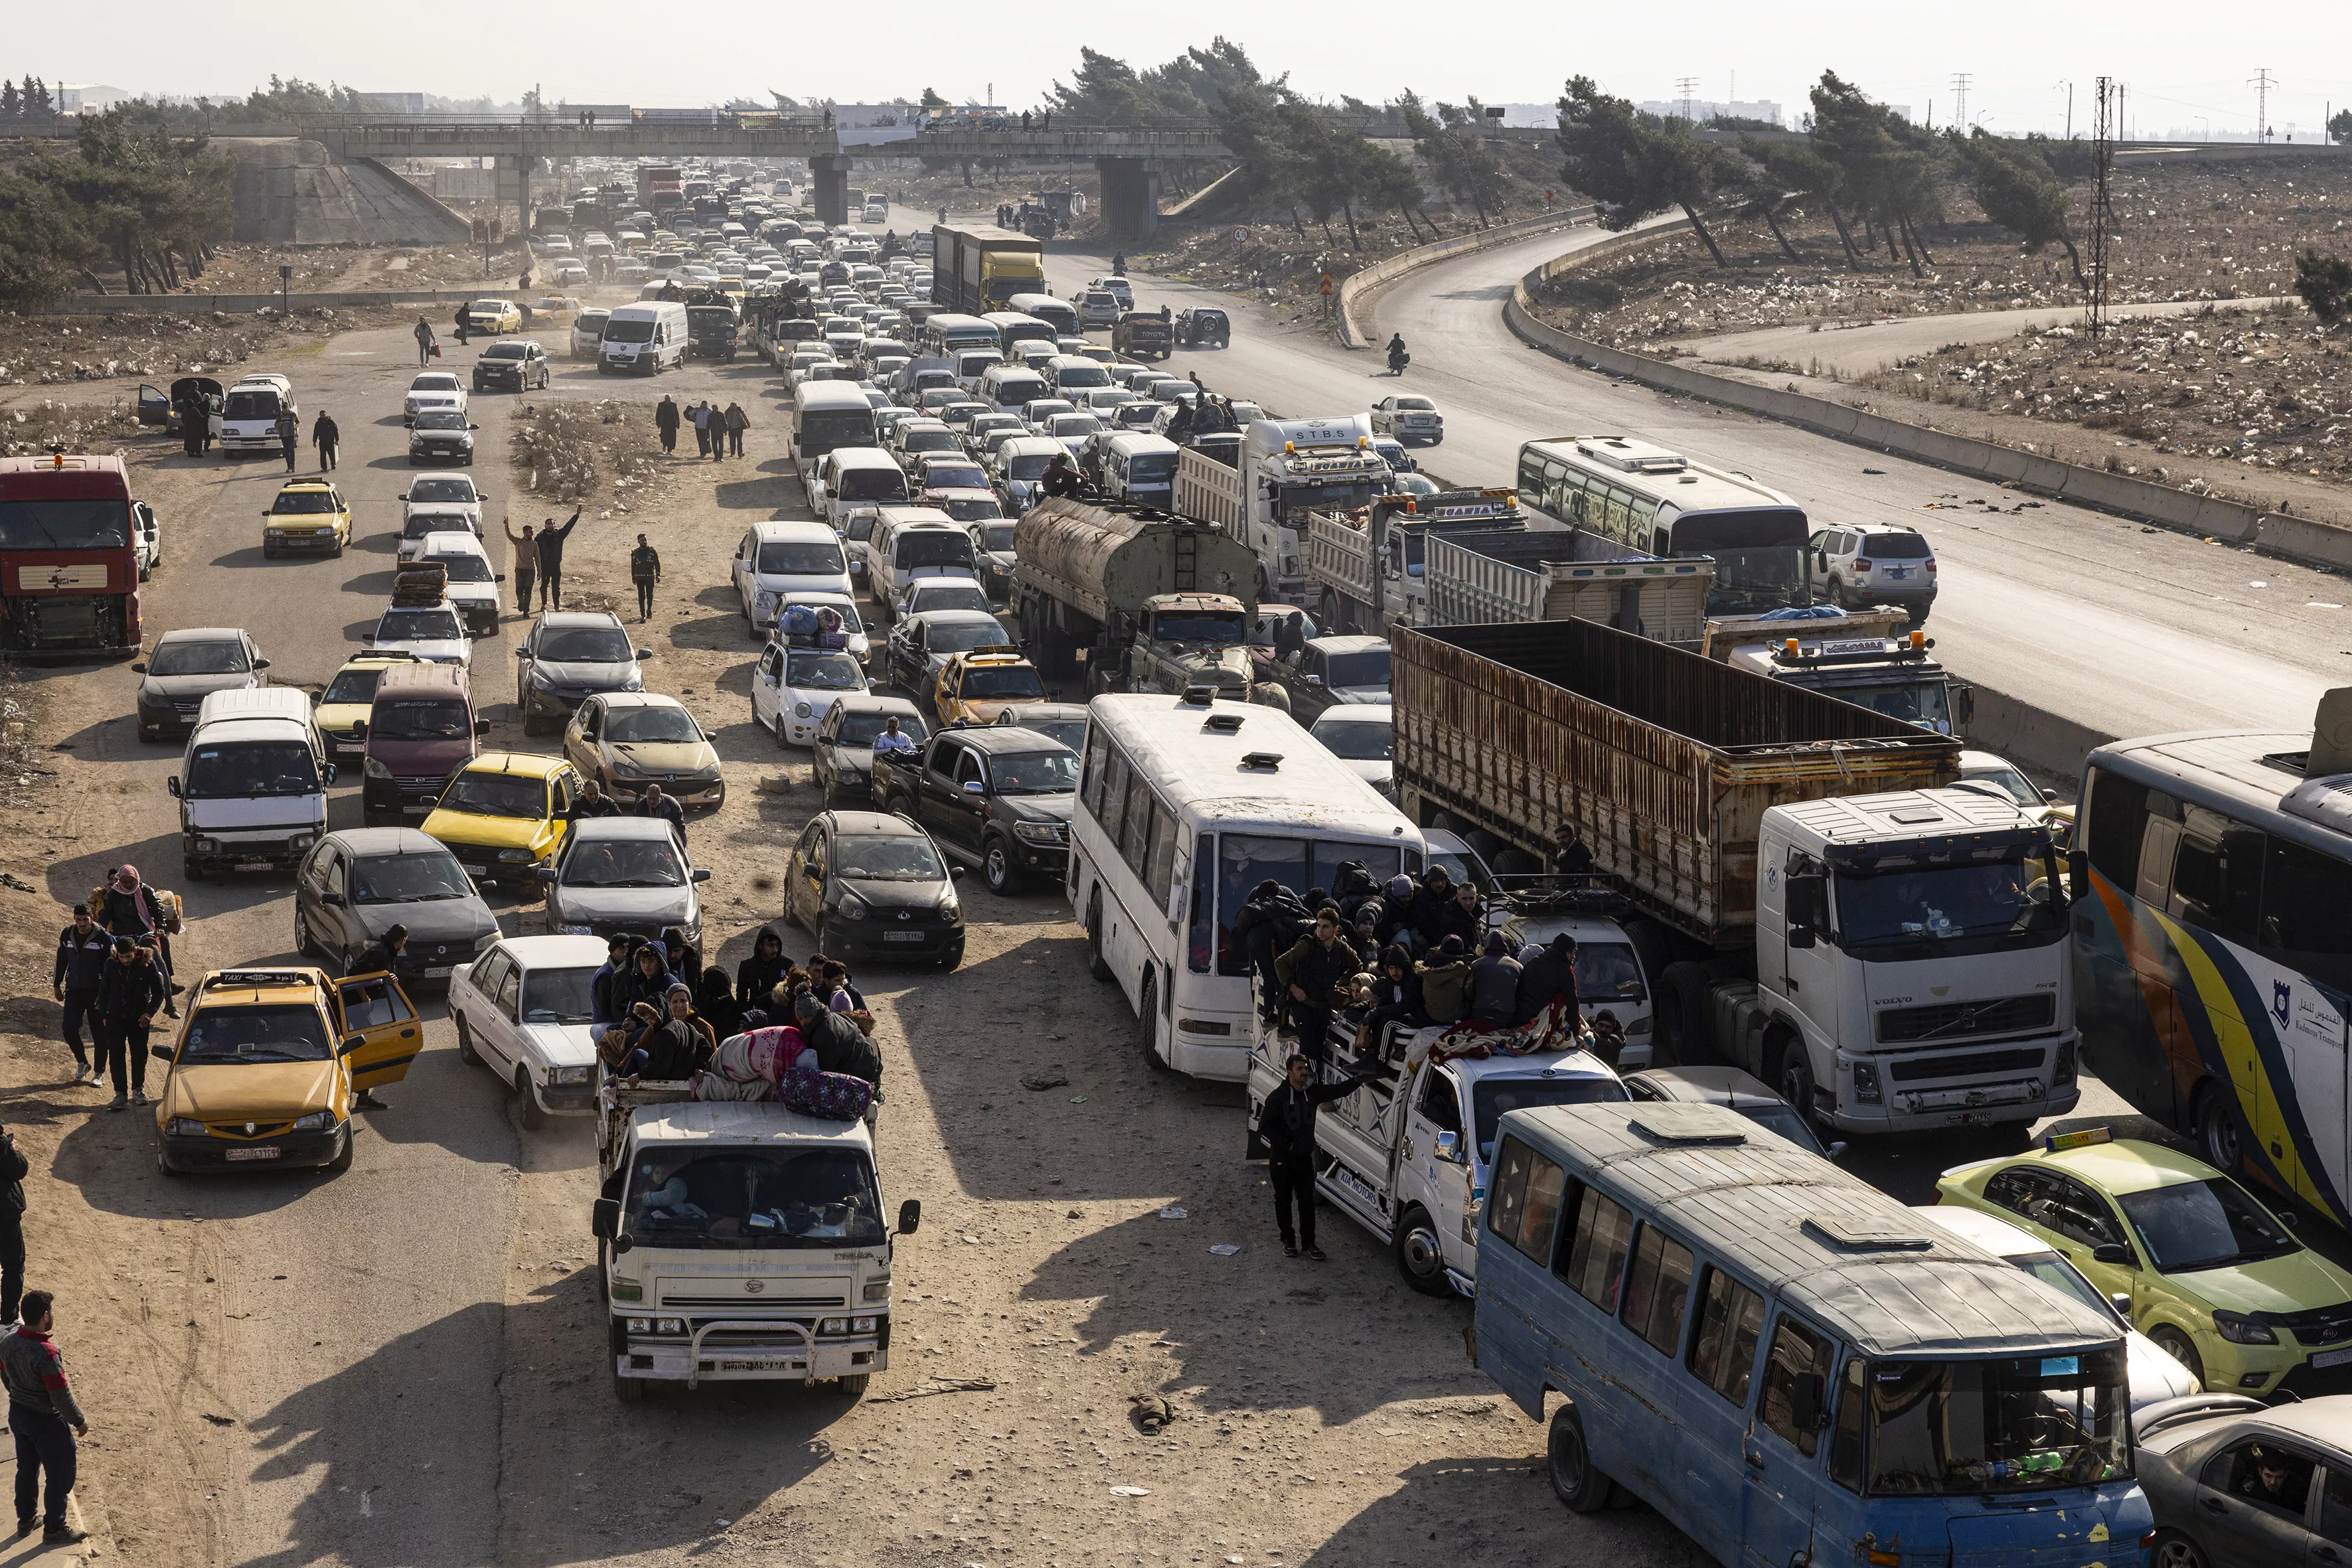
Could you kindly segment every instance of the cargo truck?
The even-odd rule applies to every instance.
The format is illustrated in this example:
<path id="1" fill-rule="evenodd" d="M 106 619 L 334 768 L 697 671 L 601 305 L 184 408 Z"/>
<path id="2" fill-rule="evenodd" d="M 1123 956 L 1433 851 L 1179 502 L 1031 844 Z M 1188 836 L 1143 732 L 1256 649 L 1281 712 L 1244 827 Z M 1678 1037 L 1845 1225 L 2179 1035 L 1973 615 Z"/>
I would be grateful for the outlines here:
<path id="1" fill-rule="evenodd" d="M 933 300 L 949 310 L 978 316 L 1004 310 L 1014 294 L 1046 292 L 1042 262 L 1043 244 L 1033 237 L 990 226 L 962 228 L 940 224 L 933 228 Z"/>
<path id="2" fill-rule="evenodd" d="M 1256 598 L 1299 601 L 1307 586 L 1304 539 L 1310 513 L 1355 511 L 1389 491 L 1391 473 L 1372 446 L 1369 413 L 1328 417 L 1253 421 L 1244 433 L 1234 464 L 1223 460 L 1223 450 L 1187 447 L 1180 456 L 1173 509 L 1185 516 L 1213 523 L 1248 546 L 1257 558 Z"/>
<path id="3" fill-rule="evenodd" d="M 657 213 L 676 205 L 683 199 L 683 175 L 680 167 L 673 165 L 640 165 L 636 171 L 638 199 L 640 205 Z"/>
<path id="4" fill-rule="evenodd" d="M 1759 1076 L 1818 1121 L 1855 1134 L 1999 1123 L 2015 1130 L 2073 1109 L 2079 1098 L 2071 988 L 2068 866 L 2042 822 L 2004 797 L 1957 788 L 1958 742 L 1815 691 L 1586 620 L 1396 630 L 1393 640 L 1394 777 L 1402 810 L 1417 824 L 1444 827 L 1439 814 L 1477 826 L 1527 852 L 1548 853 L 1562 824 L 1574 825 L 1599 871 L 1615 876 L 1639 913 L 1627 926 L 1658 989 L 1659 1056 L 1669 1064 L 1724 1060 Z"/>
<path id="5" fill-rule="evenodd" d="M 1254 557 L 1240 542 L 1210 525 L 1154 512 L 1141 515 L 1054 498 L 1031 508 L 1014 525 L 1015 570 L 1009 603 L 1023 646 L 1040 670 L 1049 676 L 1084 673 L 1090 694 L 1108 689 L 1178 693 L 1196 685 L 1216 685 L 1222 696 L 1244 701 L 1249 687 L 1248 631 L 1255 615 Z"/>
<path id="6" fill-rule="evenodd" d="M 1702 651 L 1709 658 L 1786 683 L 1825 693 L 1945 735 L 1958 735 L 1973 721 L 1972 689 L 1954 685 L 1942 666 L 1929 656 L 1935 640 L 1918 630 L 1906 630 L 1908 612 L 1891 608 L 1791 621 L 1746 617 L 1707 621 Z"/>
<path id="7" fill-rule="evenodd" d="M 1642 637 L 1694 648 L 1701 645 L 1706 626 L 1706 603 L 1715 579 L 1716 563 L 1710 556 L 1670 559 L 1648 555 L 1583 530 L 1540 530 L 1515 533 L 1489 532 L 1430 537 L 1423 577 L 1427 611 L 1412 624 L 1457 625 L 1580 618 L 1605 623 Z"/>
<path id="8" fill-rule="evenodd" d="M 1514 490 L 1454 489 L 1426 496 L 1377 496 L 1361 517 L 1347 512 L 1316 511 L 1307 520 L 1305 562 L 1309 595 L 1324 633 L 1383 632 L 1397 620 L 1421 625 L 1429 619 L 1425 570 L 1425 542 L 1444 533 L 1518 533 L 1526 528 Z"/>

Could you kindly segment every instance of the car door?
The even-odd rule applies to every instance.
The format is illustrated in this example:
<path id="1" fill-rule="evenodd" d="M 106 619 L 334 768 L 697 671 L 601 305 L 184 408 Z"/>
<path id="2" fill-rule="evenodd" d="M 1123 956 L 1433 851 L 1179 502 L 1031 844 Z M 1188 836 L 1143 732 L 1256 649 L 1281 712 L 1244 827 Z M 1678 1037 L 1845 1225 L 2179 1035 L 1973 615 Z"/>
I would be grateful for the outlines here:
<path id="1" fill-rule="evenodd" d="M 363 1041 L 348 1059 L 354 1090 L 366 1091 L 401 1081 L 422 1047 L 422 1028 L 416 1012 L 396 980 L 385 972 L 346 976 L 335 983 L 343 1036 L 360 1035 Z"/>
<path id="2" fill-rule="evenodd" d="M 1420 1205 L 1430 1215 L 1447 1263 L 1466 1273 L 1475 1268 L 1475 1252 L 1461 1237 L 1468 1201 L 1471 1172 L 1465 1123 L 1463 1086 L 1453 1073 L 1441 1068 L 1423 1071 L 1408 1110 L 1397 1149 L 1393 1190 L 1400 1213 L 1409 1202 Z M 1454 1133 L 1456 1147 L 1453 1159 L 1441 1156 L 1437 1144 L 1441 1134 Z M 1349 1099 L 1370 1106 L 1374 1100 L 1370 1089 L 1360 1089 Z"/>
<path id="3" fill-rule="evenodd" d="M 744 615 L 751 612 L 755 595 L 751 579 L 752 566 L 756 560 L 756 531 L 747 531 L 740 541 L 730 565 L 730 572 Z"/>
<path id="4" fill-rule="evenodd" d="M 351 884 L 351 858 L 339 848 L 331 850 L 320 868 L 319 883 L 319 916 L 313 926 L 320 944 L 345 961 L 368 945 L 368 938 L 354 911 Z"/>
<path id="5" fill-rule="evenodd" d="M 2312 1452 L 2267 1434 L 2225 1444 L 2210 1457 L 2199 1474 L 2190 1530 L 2216 1568 L 2308 1568 L 2319 1543 L 2306 1527 L 2318 1466 Z M 2262 1471 L 2265 1464 L 2274 1465 L 2282 1483 L 2274 1491 Z"/>
<path id="6" fill-rule="evenodd" d="M 797 887 L 804 912 L 804 922 L 813 932 L 821 931 L 831 847 L 824 824 L 814 824 L 806 839 Z"/>
<path id="7" fill-rule="evenodd" d="M 2352 1462 L 2337 1452 L 2326 1455 L 2326 1468 L 2315 1513 L 2308 1568 L 2344 1568 L 2352 1563 Z"/>
<path id="8" fill-rule="evenodd" d="M 751 703 L 755 724 L 774 729 L 780 737 L 782 733 L 782 684 L 784 669 L 783 651 L 772 642 L 763 650 L 757 662 L 751 687 Z"/>
<path id="9" fill-rule="evenodd" d="M 985 755 L 963 746 L 953 774 L 953 788 L 948 795 L 941 816 L 945 830 L 958 847 L 977 858 L 984 841 L 989 816 L 991 782 Z"/>
<path id="10" fill-rule="evenodd" d="M 934 741 L 920 753 L 915 768 L 917 798 L 911 814 L 919 824 L 952 847 L 956 840 L 944 826 L 956 785 L 956 775 L 966 750 L 960 742 L 943 738 Z"/>
<path id="11" fill-rule="evenodd" d="M 1818 530 L 1811 537 L 1808 543 L 1808 574 L 1811 586 L 1817 591 L 1823 587 L 1826 582 L 1828 564 L 1828 549 L 1832 531 Z"/>
<path id="12" fill-rule="evenodd" d="M 453 1012 L 460 1012 L 477 1052 L 503 1078 L 504 1068 L 511 1059 L 512 1043 L 508 1037 L 509 1030 L 498 1014 L 497 997 L 501 982 L 516 969 L 512 955 L 501 946 L 470 966 L 462 993 L 453 986 Z"/>
<path id="13" fill-rule="evenodd" d="M 575 766 L 600 776 L 602 772 L 597 751 L 603 705 L 601 699 L 592 697 L 583 702 L 565 730 L 562 749 L 567 759 Z"/>
<path id="14" fill-rule="evenodd" d="M 1813 1506 L 1822 1489 L 1820 1413 L 1826 1408 L 1835 1347 L 1829 1336 L 1784 1309 L 1771 1326 L 1767 1354 L 1758 1374 L 1762 1387 L 1742 1443 L 1746 1474 L 1742 1505 L 1743 1563 L 1772 1568 L 1810 1558 L 1817 1542 Z"/>
<path id="15" fill-rule="evenodd" d="M 502 975 L 491 1007 L 499 1037 L 501 1078 L 511 1079 L 515 1067 L 525 1067 L 533 1081 L 544 1081 L 544 1063 L 539 1060 L 521 1019 L 521 994 L 528 975 L 521 965 L 509 963 Z"/>
<path id="16" fill-rule="evenodd" d="M 142 384 L 137 393 L 137 421 L 143 426 L 162 426 L 167 425 L 172 416 L 173 409 L 170 398 L 164 391 L 151 384 Z"/>

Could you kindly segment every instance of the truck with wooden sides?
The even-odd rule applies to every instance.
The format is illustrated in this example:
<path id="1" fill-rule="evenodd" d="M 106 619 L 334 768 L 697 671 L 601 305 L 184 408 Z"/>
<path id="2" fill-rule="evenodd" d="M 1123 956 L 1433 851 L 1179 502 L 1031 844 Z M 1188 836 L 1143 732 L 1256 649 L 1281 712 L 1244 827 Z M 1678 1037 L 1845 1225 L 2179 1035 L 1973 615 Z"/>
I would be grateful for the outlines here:
<path id="1" fill-rule="evenodd" d="M 1048 677 L 1085 674 L 1089 690 L 1180 691 L 1210 683 L 1234 700 L 1246 700 L 1250 669 L 1246 637 L 1255 612 L 1255 558 L 1240 542 L 1211 525 L 1165 514 L 1124 511 L 1051 498 L 1028 510 L 1014 525 L 1015 572 L 1009 604 L 1024 651 Z"/>
<path id="2" fill-rule="evenodd" d="M 1562 825 L 1573 825 L 1599 871 L 1615 878 L 1638 913 L 1627 927 L 1658 990 L 1659 1057 L 1668 1064 L 1726 1060 L 1765 1079 L 1810 1116 L 1852 1134 L 2000 1123 L 2015 1129 L 2071 1110 L 2079 1099 L 2067 908 L 2077 872 L 2036 818 L 2005 798 L 1958 788 L 1958 741 L 1811 689 L 1584 619 L 1395 630 L 1393 640 L 1394 778 L 1402 810 L 1421 826 L 1474 825 L 1529 853 L 1550 854 Z"/>
<path id="3" fill-rule="evenodd" d="M 1356 511 L 1389 491 L 1392 475 L 1373 447 L 1368 413 L 1328 417 L 1252 421 L 1232 462 L 1223 461 L 1224 448 L 1185 447 L 1179 459 L 1173 509 L 1185 516 L 1214 523 L 1250 547 L 1257 558 L 1256 597 L 1297 600 L 1307 589 L 1304 540 L 1311 513 Z"/>
<path id="4" fill-rule="evenodd" d="M 1711 557 L 1664 558 L 1644 554 L 1581 529 L 1431 535 L 1421 581 L 1427 610 L 1414 624 L 1455 625 L 1579 618 L 1601 622 L 1643 637 L 1687 647 L 1698 647 L 1707 628 L 1706 602 L 1715 579 L 1716 563 Z"/>
<path id="5" fill-rule="evenodd" d="M 947 310 L 979 316 L 1006 310 L 1012 295 L 1045 291 L 1042 241 L 1026 235 L 992 226 L 960 227 L 940 224 L 934 226 L 933 300 Z"/>

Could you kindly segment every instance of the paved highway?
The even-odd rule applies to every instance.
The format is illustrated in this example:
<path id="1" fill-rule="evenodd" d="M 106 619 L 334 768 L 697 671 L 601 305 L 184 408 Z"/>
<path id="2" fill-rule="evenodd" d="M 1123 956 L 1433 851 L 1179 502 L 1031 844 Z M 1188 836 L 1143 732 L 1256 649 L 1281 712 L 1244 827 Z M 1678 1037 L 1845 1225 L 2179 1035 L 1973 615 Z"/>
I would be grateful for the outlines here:
<path id="1" fill-rule="evenodd" d="M 1456 482 L 1509 483 L 1520 444 L 1531 437 L 1602 431 L 1633 433 L 1758 478 L 1795 496 L 1817 521 L 1911 521 L 1929 536 L 1939 558 L 1941 592 L 1930 626 L 1941 656 L 1963 678 L 2101 734 L 2121 735 L 2252 724 L 2307 729 L 2319 694 L 2352 679 L 2352 586 L 2340 578 L 2054 502 L 1999 513 L 1972 500 L 2018 505 L 2013 492 L 1784 426 L 1662 395 L 1562 363 L 1523 345 L 1504 325 L 1500 310 L 1515 279 L 1547 258 L 1606 237 L 1578 228 L 1444 262 L 1407 276 L 1374 300 L 1370 314 L 1379 340 L 1402 331 L 1413 355 L 1402 385 L 1433 395 L 1447 413 L 1447 441 L 1423 461 Z M 1226 298 L 1237 323 L 1232 349 L 1175 355 L 1171 369 L 1198 372 L 1214 388 L 1297 415 L 1361 409 L 1395 386 L 1376 353 L 1346 352 L 1318 333 L 1276 324 L 1257 302 Z M 1060 293 L 1105 269 L 1102 255 L 1049 255 L 1048 277 Z M 1138 276 L 1147 301 L 1207 291 Z"/>

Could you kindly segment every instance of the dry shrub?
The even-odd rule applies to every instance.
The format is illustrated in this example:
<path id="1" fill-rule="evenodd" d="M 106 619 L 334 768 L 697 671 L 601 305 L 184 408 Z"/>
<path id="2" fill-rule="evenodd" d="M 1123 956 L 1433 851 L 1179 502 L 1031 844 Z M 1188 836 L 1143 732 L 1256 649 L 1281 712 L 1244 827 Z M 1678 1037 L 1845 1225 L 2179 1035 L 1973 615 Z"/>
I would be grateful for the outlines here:
<path id="1" fill-rule="evenodd" d="M 19 404 L 0 413 L 0 456 L 42 455 L 60 447 L 69 453 L 121 454 L 123 442 L 141 429 L 134 411 L 127 402 L 67 404 L 46 398 L 37 402 Z"/>
<path id="2" fill-rule="evenodd" d="M 529 405 L 514 422 L 511 451 L 516 467 L 526 474 L 526 488 L 533 493 L 568 501 L 579 501 L 598 493 L 606 473 L 615 476 L 625 488 L 649 474 L 656 465 L 651 455 L 627 427 L 634 425 L 650 432 L 651 411 L 609 398 L 593 403 L 560 403 Z"/>

